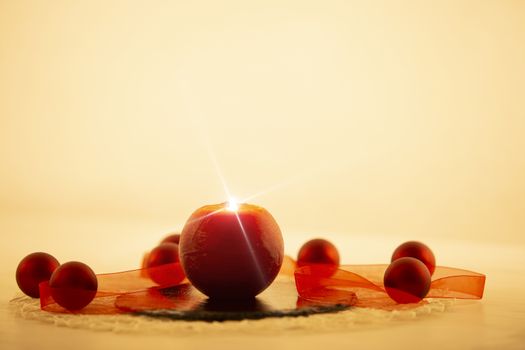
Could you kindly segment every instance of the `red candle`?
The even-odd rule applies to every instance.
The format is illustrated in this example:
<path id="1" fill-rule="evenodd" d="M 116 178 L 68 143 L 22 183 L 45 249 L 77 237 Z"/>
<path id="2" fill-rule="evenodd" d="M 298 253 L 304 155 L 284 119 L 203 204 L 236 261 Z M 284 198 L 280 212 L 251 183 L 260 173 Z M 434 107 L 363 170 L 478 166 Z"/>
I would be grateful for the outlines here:
<path id="1" fill-rule="evenodd" d="M 249 204 L 222 203 L 199 208 L 191 215 L 182 231 L 180 241 L 180 258 L 186 276 L 197 289 L 211 298 L 234 299 L 241 299 L 252 298 L 268 287 L 277 275 L 282 264 L 284 253 L 284 246 L 281 232 L 275 220 L 270 213 L 263 208 Z"/>

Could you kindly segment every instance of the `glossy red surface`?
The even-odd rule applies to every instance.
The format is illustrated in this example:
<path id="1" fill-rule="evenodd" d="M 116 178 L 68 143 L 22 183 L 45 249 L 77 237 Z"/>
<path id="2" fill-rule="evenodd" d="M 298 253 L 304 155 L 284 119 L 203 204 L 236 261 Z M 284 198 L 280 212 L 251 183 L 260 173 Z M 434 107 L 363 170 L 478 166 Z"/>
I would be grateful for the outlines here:
<path id="1" fill-rule="evenodd" d="M 148 268 L 148 276 L 155 282 L 160 285 L 175 285 L 181 282 L 185 276 L 179 261 L 179 246 L 175 243 L 163 243 L 156 247 L 148 254 L 146 262 L 146 268 Z M 170 264 L 169 269 L 149 269 L 160 266 Z"/>
<path id="2" fill-rule="evenodd" d="M 396 248 L 392 256 L 391 261 L 393 261 L 403 257 L 412 257 L 417 259 L 424 263 L 428 269 L 431 275 L 433 275 L 435 268 L 436 264 L 435 257 L 431 249 L 426 245 L 420 242 L 416 241 L 407 241 Z"/>
<path id="3" fill-rule="evenodd" d="M 386 270 L 384 276 L 384 286 L 387 293 L 394 301 L 401 304 L 410 303 L 417 303 L 425 297 L 429 291 L 431 282 L 431 276 L 426 266 L 418 259 L 410 257 L 404 257 L 396 260 L 391 263 Z"/>
<path id="4" fill-rule="evenodd" d="M 187 277 L 198 290 L 212 298 L 235 299 L 252 298 L 268 287 L 278 274 L 283 260 L 284 252 L 284 246 L 281 232 L 275 220 L 268 211 L 258 206 L 247 204 L 241 204 L 236 211 L 227 210 L 227 203 L 206 206 L 196 210 L 188 220 L 181 234 L 180 247 L 180 256 L 182 265 Z"/>
<path id="5" fill-rule="evenodd" d="M 165 243 L 174 243 L 179 244 L 180 242 L 180 234 L 178 233 L 174 233 L 165 237 L 160 243 L 160 244 Z"/>
<path id="6" fill-rule="evenodd" d="M 332 265 L 336 267 L 339 266 L 340 260 L 339 254 L 337 248 L 330 242 L 324 239 L 312 239 L 304 244 L 300 249 L 298 255 L 297 262 L 297 266 L 299 267 L 316 264 Z"/>
<path id="7" fill-rule="evenodd" d="M 35 252 L 24 257 L 19 264 L 16 271 L 16 280 L 19 287 L 26 295 L 35 298 L 39 298 L 39 283 L 49 280 L 52 274 L 60 265 L 57 259 L 49 254 L 41 252 Z"/>
<path id="8" fill-rule="evenodd" d="M 74 261 L 65 263 L 55 270 L 50 279 L 49 284 L 51 295 L 55 302 L 66 309 L 73 311 L 82 309 L 92 301 L 96 294 L 98 286 L 97 278 L 92 269 L 83 263 Z"/>

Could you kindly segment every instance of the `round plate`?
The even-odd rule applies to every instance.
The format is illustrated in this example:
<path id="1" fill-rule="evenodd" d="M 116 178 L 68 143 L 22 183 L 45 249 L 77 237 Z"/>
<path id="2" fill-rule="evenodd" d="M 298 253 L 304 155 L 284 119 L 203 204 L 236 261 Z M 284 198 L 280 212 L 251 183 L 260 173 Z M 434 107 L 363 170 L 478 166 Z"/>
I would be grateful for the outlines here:
<path id="1" fill-rule="evenodd" d="M 262 293 L 255 298 L 248 300 L 220 300 L 210 299 L 189 284 L 185 284 L 165 289 L 152 289 L 135 293 L 126 294 L 118 297 L 115 304 L 119 309 L 141 315 L 166 318 L 176 320 L 199 321 L 219 321 L 253 319 L 260 319 L 270 317 L 290 317 L 305 316 L 313 314 L 337 312 L 351 307 L 343 303 L 332 304 L 311 302 L 298 297 L 295 285 L 291 278 L 277 280 Z"/>

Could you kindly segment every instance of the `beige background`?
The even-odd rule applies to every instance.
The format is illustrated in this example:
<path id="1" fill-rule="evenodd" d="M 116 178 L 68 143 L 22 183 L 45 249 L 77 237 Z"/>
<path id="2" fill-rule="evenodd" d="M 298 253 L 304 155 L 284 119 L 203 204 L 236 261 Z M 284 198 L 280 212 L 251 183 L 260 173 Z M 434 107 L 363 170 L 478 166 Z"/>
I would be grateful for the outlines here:
<path id="1" fill-rule="evenodd" d="M 339 245 L 346 263 L 386 262 L 394 246 L 406 239 L 420 238 L 434 247 L 439 263 L 489 271 L 487 257 L 494 259 L 494 278 L 518 293 L 525 285 L 516 263 L 525 252 L 525 1 L 92 1 L 0 1 L 0 235 L 6 240 L 0 249 L 2 301 L 7 301 L 15 291 L 13 275 L 18 260 L 30 251 L 43 250 L 56 255 L 61 261 L 82 260 L 99 272 L 135 268 L 142 254 L 167 232 L 179 229 L 193 210 L 202 205 L 226 200 L 219 172 L 233 195 L 267 207 L 274 214 L 284 233 L 288 253 L 294 255 L 306 237 L 327 236 Z M 489 324 L 511 326 L 492 314 Z M 525 307 L 520 303 L 519 323 L 523 323 Z M 513 339 L 522 340 L 525 332 L 521 327 Z"/>
<path id="2" fill-rule="evenodd" d="M 288 185 L 253 201 L 269 208 L 286 230 L 315 230 L 346 232 L 448 236 L 525 243 L 525 152 L 525 3 L 521 1 L 364 2 L 346 1 L 173 1 L 4 1 L 0 1 L 0 204 L 3 212 L 28 210 L 61 215 L 85 214 L 115 217 L 142 217 L 181 224 L 198 205 L 222 201 L 225 197 L 205 147 L 209 141 L 232 192 L 241 198 L 284 182 Z"/>

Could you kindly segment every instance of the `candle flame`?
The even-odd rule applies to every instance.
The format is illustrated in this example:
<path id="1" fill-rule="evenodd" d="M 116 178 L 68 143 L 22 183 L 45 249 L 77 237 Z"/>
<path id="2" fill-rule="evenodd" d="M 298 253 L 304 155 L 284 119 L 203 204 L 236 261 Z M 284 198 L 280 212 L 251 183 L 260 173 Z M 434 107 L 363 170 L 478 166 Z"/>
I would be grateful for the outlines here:
<path id="1" fill-rule="evenodd" d="M 228 201 L 227 209 L 230 211 L 236 212 L 238 210 L 239 206 L 235 198 L 231 197 L 230 197 Z"/>

